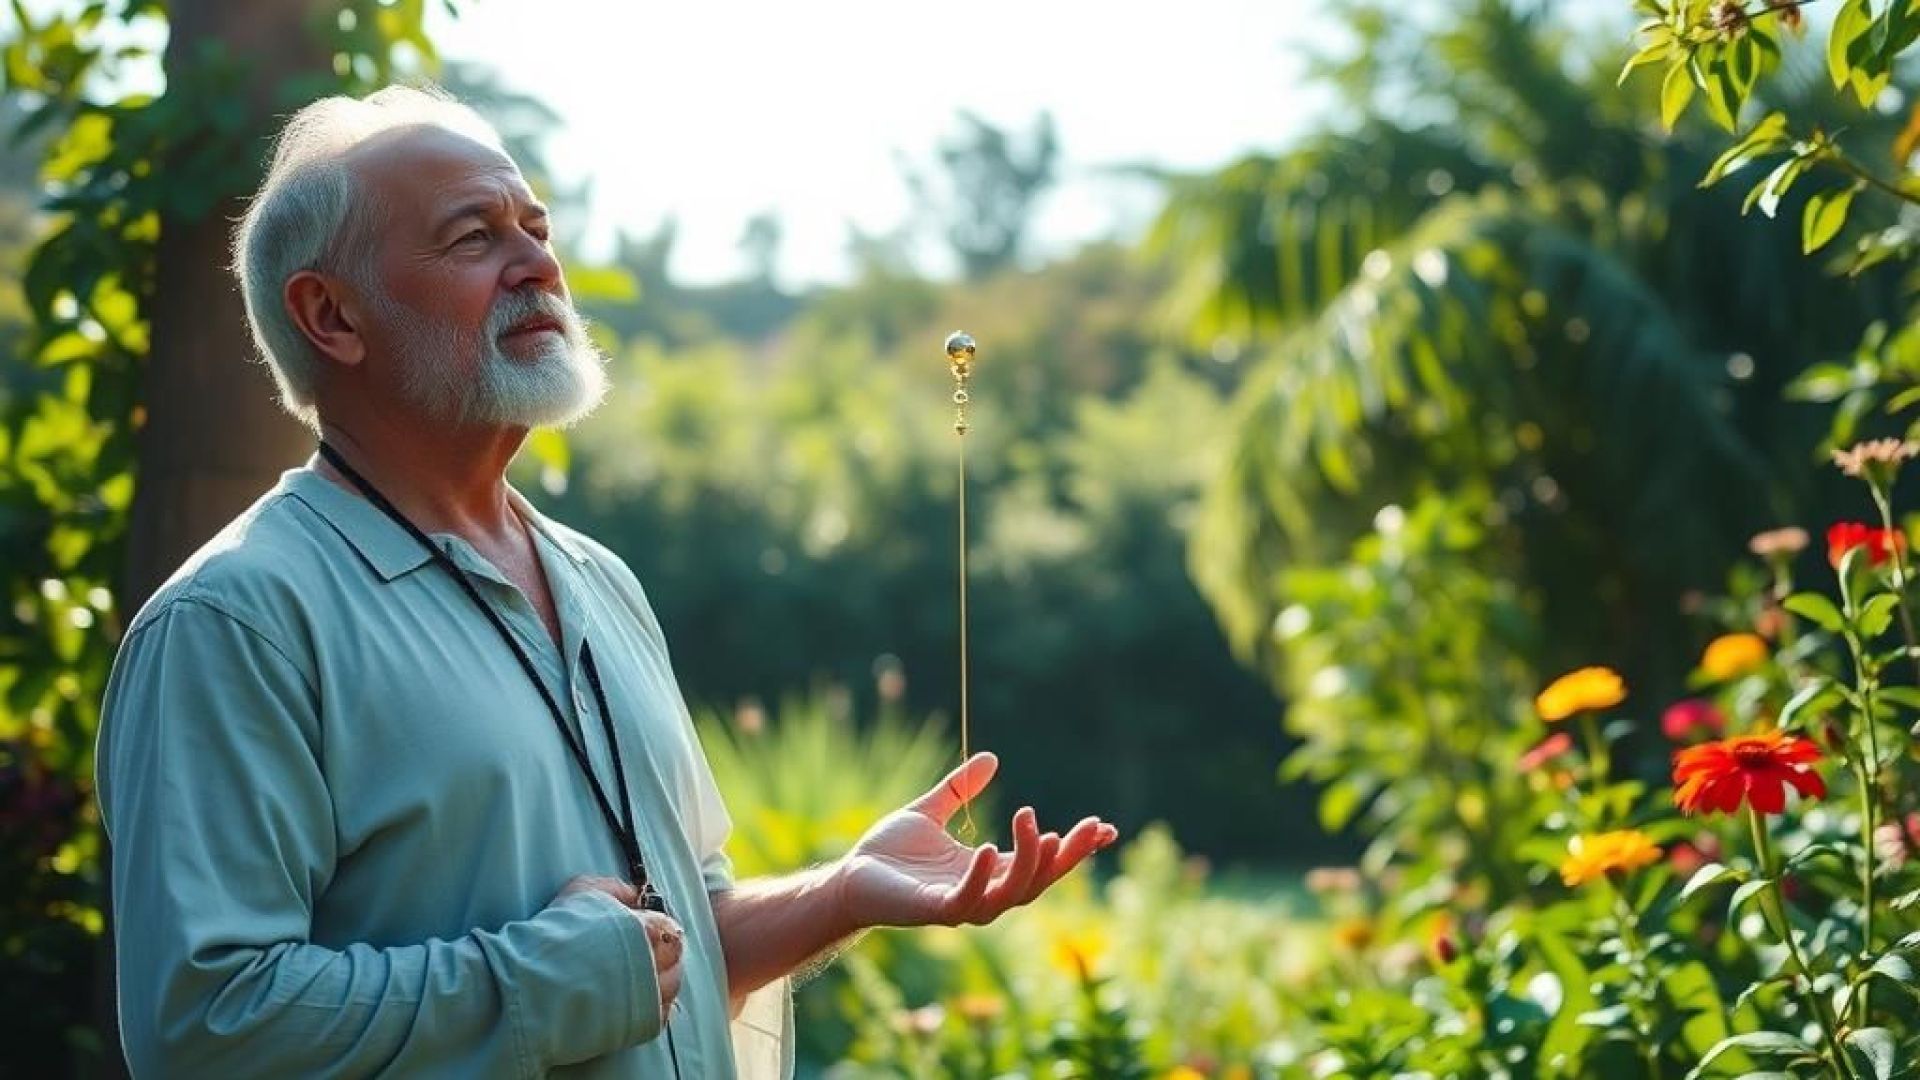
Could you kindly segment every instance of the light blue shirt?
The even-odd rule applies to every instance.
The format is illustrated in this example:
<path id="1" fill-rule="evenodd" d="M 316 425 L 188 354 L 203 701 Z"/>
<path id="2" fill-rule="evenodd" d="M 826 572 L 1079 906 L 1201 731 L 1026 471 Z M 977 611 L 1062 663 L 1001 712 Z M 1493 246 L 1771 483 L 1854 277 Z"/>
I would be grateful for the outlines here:
<path id="1" fill-rule="evenodd" d="M 600 892 L 551 901 L 574 875 L 625 876 L 622 853 L 541 699 L 503 640 L 443 566 L 376 507 L 308 468 L 295 469 L 197 553 L 139 611 L 120 646 L 105 697 L 97 758 L 99 801 L 111 841 L 121 1029 L 136 1075 L 213 1077 L 393 1074 L 462 1077 L 672 1077 L 649 941 L 634 913 Z M 434 536 L 512 629 L 571 722 L 617 808 L 613 768 L 579 658 L 589 637 L 616 726 L 641 847 L 652 878 L 685 931 L 684 981 L 669 1030 L 682 1078 L 736 1074 L 729 1020 L 725 968 L 708 892 L 732 887 L 723 846 L 730 824 L 676 686 L 661 629 L 631 569 L 603 546 L 542 516 L 514 491 L 509 498 L 530 524 L 563 632 L 559 648 L 524 595 L 470 545 L 449 533 Z M 791 1069 L 790 1014 L 782 1007 L 760 1022 L 760 1056 Z"/>

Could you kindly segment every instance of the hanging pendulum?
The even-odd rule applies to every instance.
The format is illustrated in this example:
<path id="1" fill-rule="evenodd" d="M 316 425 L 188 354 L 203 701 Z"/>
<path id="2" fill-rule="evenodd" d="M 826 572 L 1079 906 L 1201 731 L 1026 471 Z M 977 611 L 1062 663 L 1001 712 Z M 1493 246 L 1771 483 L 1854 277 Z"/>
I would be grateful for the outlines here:
<path id="1" fill-rule="evenodd" d="M 958 487 L 958 514 L 959 707 L 961 735 L 961 758 L 963 765 L 970 757 L 969 679 L 968 664 L 968 609 L 967 536 L 965 438 L 969 426 L 967 412 L 971 366 L 976 350 L 974 339 L 966 333 L 957 331 L 946 338 L 945 352 L 954 380 L 952 399 L 955 409 L 954 429 L 957 437 Z M 964 828 L 970 840 L 975 830 L 971 810 L 971 797 L 966 795 L 964 803 Z"/>

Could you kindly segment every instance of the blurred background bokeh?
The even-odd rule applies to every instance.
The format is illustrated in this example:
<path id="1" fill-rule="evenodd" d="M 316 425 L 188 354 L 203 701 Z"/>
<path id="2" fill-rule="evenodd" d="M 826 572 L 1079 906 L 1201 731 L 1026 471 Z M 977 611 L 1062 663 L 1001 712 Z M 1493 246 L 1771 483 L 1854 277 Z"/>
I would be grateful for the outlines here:
<path id="1" fill-rule="evenodd" d="M 1905 295 L 1885 270 L 1845 278 L 1801 254 L 1801 231 L 1742 219 L 1740 190 L 1698 184 L 1726 141 L 1704 118 L 1658 124 L 1658 83 L 1615 79 L 1634 46 L 1630 5 L 1516 0 L 1196 0 L 1176 5 L 646 5 L 398 0 L 44 0 L 0 18 L 6 81 L 0 199 L 0 1053 L 25 1075 L 111 1075 L 91 739 L 119 628 L 182 557 L 312 447 L 273 406 L 221 265 L 235 198 L 252 189 L 272 117 L 318 95 L 430 78 L 489 116 L 556 217 L 571 286 L 615 368 L 611 399 L 575 430 L 535 435 L 514 478 L 544 509 L 621 553 L 649 590 L 735 817 L 742 872 L 774 872 L 829 858 L 958 757 L 954 461 L 943 336 L 964 327 L 980 342 L 969 449 L 973 739 L 1004 762 L 983 830 L 1027 802 L 1051 822 L 1099 812 L 1123 828 L 1122 853 L 988 931 L 878 934 L 800 991 L 803 1076 L 1287 1075 L 1316 1048 L 1310 995 L 1390 935 L 1417 941 L 1432 903 L 1356 924 L 1352 914 L 1389 881 L 1510 898 L 1541 885 L 1505 858 L 1535 793 L 1508 763 L 1538 738 L 1527 703 L 1545 679 L 1584 662 L 1613 665 L 1649 704 L 1680 696 L 1746 537 L 1780 521 L 1820 519 L 1839 496 L 1812 462 L 1832 419 L 1786 393 L 1809 368 L 1848 362 Z M 1894 141 L 1904 109 L 1844 118 L 1869 143 Z M 1852 230 L 1884 228 L 1894 215 L 1859 209 Z M 1825 78 L 1816 58 L 1778 94 Z M 1365 966 L 1425 963 L 1417 948 Z"/>

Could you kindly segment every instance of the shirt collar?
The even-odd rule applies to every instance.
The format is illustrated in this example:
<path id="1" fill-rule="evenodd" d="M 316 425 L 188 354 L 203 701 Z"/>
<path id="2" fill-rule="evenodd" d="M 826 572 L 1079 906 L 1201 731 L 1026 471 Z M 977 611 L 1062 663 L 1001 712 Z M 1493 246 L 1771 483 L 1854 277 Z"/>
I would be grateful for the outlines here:
<path id="1" fill-rule="evenodd" d="M 387 583 L 427 563 L 432 557 L 409 532 L 369 501 L 340 487 L 308 465 L 285 471 L 282 477 L 283 487 L 325 519 Z M 507 499 L 535 529 L 576 564 L 585 564 L 589 559 L 580 544 L 532 506 L 515 488 L 507 485 Z"/>

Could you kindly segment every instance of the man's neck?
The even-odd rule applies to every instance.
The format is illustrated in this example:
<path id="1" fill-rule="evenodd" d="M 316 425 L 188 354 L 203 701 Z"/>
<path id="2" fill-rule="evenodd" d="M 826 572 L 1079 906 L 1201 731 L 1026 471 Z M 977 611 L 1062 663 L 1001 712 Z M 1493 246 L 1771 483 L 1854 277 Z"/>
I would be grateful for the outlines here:
<path id="1" fill-rule="evenodd" d="M 524 428 L 449 429 L 437 426 L 429 440 L 399 425 L 365 421 L 337 423 L 322 421 L 322 438 L 413 524 L 426 532 L 452 532 L 484 548 L 520 535 L 522 528 L 507 497 L 505 471 L 527 436 Z M 314 469 L 358 497 L 360 488 L 323 459 L 316 457 Z"/>

